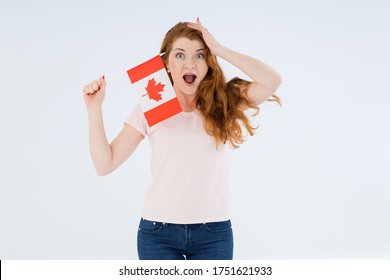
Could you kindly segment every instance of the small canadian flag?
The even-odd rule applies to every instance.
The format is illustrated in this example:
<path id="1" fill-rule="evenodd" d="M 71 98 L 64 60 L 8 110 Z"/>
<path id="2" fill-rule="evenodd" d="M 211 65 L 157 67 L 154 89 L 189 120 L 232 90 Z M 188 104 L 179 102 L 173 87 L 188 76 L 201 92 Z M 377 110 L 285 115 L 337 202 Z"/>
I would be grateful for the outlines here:
<path id="1" fill-rule="evenodd" d="M 142 98 L 140 103 L 141 107 L 149 126 L 150 127 L 171 117 L 183 111 L 180 105 L 165 69 L 163 62 L 159 54 L 157 56 L 127 71 L 128 76 L 132 84 L 136 84 L 140 86 Z"/>

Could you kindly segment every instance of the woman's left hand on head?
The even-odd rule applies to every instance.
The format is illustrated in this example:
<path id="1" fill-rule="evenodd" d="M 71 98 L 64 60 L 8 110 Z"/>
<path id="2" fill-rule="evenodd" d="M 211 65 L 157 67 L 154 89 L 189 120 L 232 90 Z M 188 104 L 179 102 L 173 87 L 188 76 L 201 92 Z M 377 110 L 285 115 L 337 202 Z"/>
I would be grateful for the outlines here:
<path id="1" fill-rule="evenodd" d="M 208 30 L 208 29 L 203 26 L 198 17 L 196 20 L 196 23 L 189 22 L 188 21 L 187 26 L 193 29 L 197 30 L 201 32 L 204 40 L 213 55 L 217 55 L 216 53 L 219 47 L 221 47 L 221 46 L 217 40 L 214 37 Z"/>

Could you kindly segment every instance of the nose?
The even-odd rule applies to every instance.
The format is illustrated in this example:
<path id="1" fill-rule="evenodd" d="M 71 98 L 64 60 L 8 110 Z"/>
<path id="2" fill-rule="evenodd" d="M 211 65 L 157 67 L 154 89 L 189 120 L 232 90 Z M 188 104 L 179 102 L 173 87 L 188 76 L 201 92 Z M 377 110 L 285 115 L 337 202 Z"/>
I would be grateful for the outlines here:
<path id="1" fill-rule="evenodd" d="M 185 64 L 185 68 L 187 69 L 191 69 L 195 68 L 195 64 L 192 58 L 188 58 L 187 60 L 186 58 Z"/>

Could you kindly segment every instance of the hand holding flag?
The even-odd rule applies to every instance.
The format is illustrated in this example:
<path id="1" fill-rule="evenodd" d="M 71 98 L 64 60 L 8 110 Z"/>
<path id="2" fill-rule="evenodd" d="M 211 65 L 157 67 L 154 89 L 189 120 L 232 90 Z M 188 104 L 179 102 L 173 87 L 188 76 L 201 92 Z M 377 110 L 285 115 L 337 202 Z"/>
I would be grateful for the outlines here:
<path id="1" fill-rule="evenodd" d="M 93 81 L 89 84 L 85 86 L 84 86 L 82 95 L 84 95 L 84 99 L 86 103 L 87 106 L 93 105 L 97 105 L 101 106 L 104 100 L 105 94 L 106 83 L 105 80 L 104 75 L 98 79 Z"/>
<path id="2" fill-rule="evenodd" d="M 158 55 L 139 65 L 128 70 L 127 74 L 132 84 L 135 85 L 136 91 L 140 94 L 141 100 L 140 104 L 148 125 L 152 126 L 183 111 L 182 110 L 171 83 L 160 55 Z M 94 81 L 84 87 L 82 95 L 83 95 L 87 105 L 102 105 L 104 99 L 106 82 L 103 75 L 98 81 Z M 123 75 L 123 73 L 108 80 L 111 81 Z"/>

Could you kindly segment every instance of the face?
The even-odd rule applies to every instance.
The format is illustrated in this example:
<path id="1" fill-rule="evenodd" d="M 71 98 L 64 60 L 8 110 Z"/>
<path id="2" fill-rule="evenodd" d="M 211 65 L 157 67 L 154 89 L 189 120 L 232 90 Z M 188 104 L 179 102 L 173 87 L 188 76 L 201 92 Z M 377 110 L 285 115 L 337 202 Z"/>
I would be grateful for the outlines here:
<path id="1" fill-rule="evenodd" d="M 202 42 L 198 40 L 194 40 L 192 41 L 187 38 L 179 38 L 173 43 L 172 50 L 169 55 L 168 60 L 168 68 L 171 74 L 173 82 L 173 86 L 177 94 L 191 95 L 195 95 L 199 84 L 207 74 L 208 68 L 205 55 L 205 48 Z"/>

